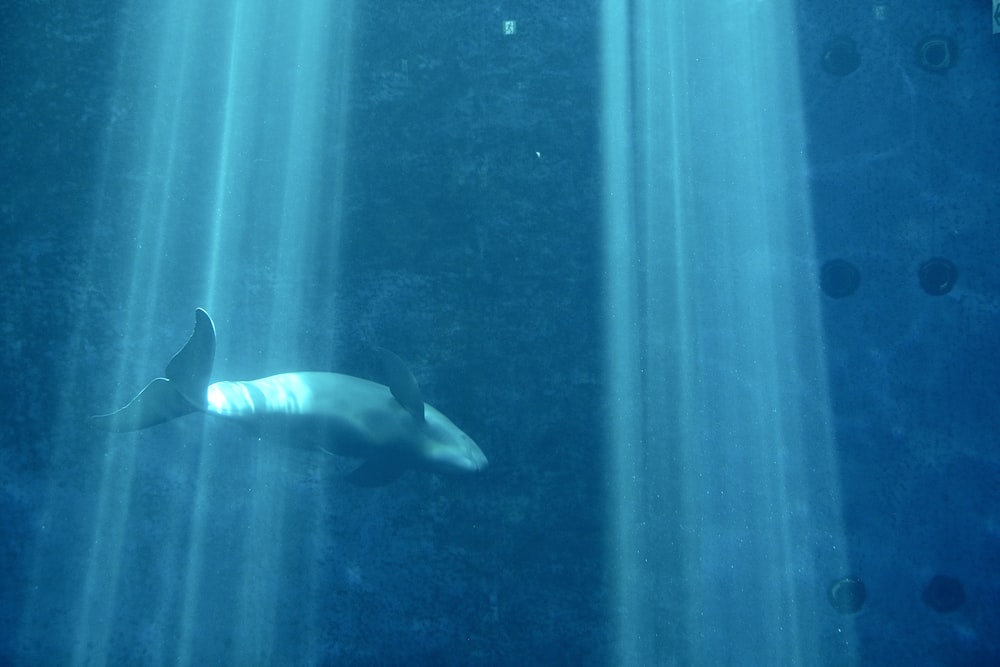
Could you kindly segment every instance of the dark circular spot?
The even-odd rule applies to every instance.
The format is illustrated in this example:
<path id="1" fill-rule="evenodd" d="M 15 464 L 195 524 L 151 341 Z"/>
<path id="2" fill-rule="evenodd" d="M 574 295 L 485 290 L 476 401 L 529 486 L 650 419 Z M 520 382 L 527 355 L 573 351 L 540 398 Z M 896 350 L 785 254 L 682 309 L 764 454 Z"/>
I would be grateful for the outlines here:
<path id="1" fill-rule="evenodd" d="M 957 270 L 951 261 L 941 258 L 933 258 L 923 262 L 918 271 L 918 279 L 923 290 L 929 295 L 938 296 L 948 293 L 954 286 L 957 279 Z"/>
<path id="2" fill-rule="evenodd" d="M 832 298 L 842 298 L 852 294 L 860 287 L 861 279 L 859 271 L 853 264 L 841 259 L 835 259 L 827 262 L 821 267 L 820 284 L 823 291 Z"/>
<path id="3" fill-rule="evenodd" d="M 936 73 L 942 73 L 954 66 L 957 52 L 954 41 L 950 38 L 938 35 L 931 35 L 921 40 L 917 46 L 916 54 L 918 65 L 926 71 Z"/>
<path id="4" fill-rule="evenodd" d="M 844 614 L 852 614 L 857 612 L 862 608 L 867 596 L 866 589 L 860 578 L 851 576 L 832 583 L 828 591 L 828 596 L 830 603 L 837 612 Z"/>
<path id="5" fill-rule="evenodd" d="M 922 598 L 925 603 L 937 612 L 943 614 L 955 611 L 965 603 L 965 593 L 961 582 L 955 578 L 944 575 L 935 575 L 924 589 Z"/>
<path id="6" fill-rule="evenodd" d="M 822 59 L 823 69 L 830 74 L 836 76 L 845 76 L 855 71 L 860 65 L 861 57 L 857 49 L 857 44 L 851 39 L 844 37 L 838 37 L 825 44 Z"/>

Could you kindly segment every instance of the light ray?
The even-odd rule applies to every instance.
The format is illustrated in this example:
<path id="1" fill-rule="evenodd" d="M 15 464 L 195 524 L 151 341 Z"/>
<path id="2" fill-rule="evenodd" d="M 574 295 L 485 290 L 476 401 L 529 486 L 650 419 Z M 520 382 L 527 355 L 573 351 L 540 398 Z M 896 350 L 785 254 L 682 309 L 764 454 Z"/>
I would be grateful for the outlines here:
<path id="1" fill-rule="evenodd" d="M 805 143 L 792 6 L 789 2 L 637 2 L 629 7 L 610 1 L 603 3 L 602 145 L 604 149 L 608 406 L 611 518 L 616 528 L 610 559 L 616 570 L 617 662 L 628 664 L 804 664 L 835 654 L 847 665 L 855 661 L 850 620 L 837 616 L 825 602 L 826 586 L 847 568 L 825 366 L 805 161 Z"/>

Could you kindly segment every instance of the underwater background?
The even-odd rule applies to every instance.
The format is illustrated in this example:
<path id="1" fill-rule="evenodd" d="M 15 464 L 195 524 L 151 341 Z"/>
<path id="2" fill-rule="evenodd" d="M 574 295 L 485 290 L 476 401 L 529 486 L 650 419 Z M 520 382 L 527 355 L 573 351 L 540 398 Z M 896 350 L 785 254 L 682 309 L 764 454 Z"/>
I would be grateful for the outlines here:
<path id="1" fill-rule="evenodd" d="M 998 665 L 1000 657 L 1000 39 L 987 3 L 964 0 L 856 3 L 726 0 L 719 2 L 273 2 L 21 1 L 0 12 L 0 377 L 0 664 L 686 665 Z M 413 470 L 388 486 L 361 489 L 343 481 L 353 462 L 276 446 L 245 429 L 197 415 L 135 433 L 107 434 L 90 429 L 85 417 L 122 406 L 164 367 L 192 331 L 196 306 L 209 310 L 219 333 L 214 379 L 249 379 L 292 370 L 329 370 L 378 379 L 372 349 L 390 348 L 407 362 L 427 399 L 475 439 L 491 462 L 482 474 L 447 478 Z"/>

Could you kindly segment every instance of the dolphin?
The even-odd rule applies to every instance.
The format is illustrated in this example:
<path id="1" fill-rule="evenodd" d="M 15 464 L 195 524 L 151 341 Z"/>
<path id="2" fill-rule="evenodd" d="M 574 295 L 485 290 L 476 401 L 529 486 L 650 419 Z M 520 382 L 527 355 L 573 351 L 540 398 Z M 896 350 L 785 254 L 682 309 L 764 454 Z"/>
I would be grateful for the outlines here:
<path id="1" fill-rule="evenodd" d="M 200 308 L 195 311 L 195 329 L 188 341 L 166 366 L 165 376 L 152 380 L 135 398 L 116 412 L 90 417 L 93 424 L 107 431 L 124 432 L 143 429 L 198 411 L 253 425 L 263 434 L 288 444 L 365 460 L 346 479 L 361 486 L 379 486 L 393 481 L 408 468 L 439 473 L 465 473 L 483 470 L 489 462 L 477 444 L 442 413 L 424 402 L 414 377 L 395 353 L 380 350 L 390 385 L 332 372 L 290 372 L 249 381 L 223 381 L 210 383 L 216 345 L 215 326 L 207 312 Z"/>

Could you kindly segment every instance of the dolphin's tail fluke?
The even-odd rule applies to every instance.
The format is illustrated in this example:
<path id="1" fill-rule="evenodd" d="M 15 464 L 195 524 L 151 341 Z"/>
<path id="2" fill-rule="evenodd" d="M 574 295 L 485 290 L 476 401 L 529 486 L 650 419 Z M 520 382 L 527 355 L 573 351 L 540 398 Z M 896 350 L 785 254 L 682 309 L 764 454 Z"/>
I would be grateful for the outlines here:
<path id="1" fill-rule="evenodd" d="M 196 312 L 196 324 L 194 332 L 181 350 L 175 354 L 166 369 L 166 377 L 155 379 L 124 407 L 113 413 L 91 417 L 91 422 L 99 428 L 110 431 L 120 432 L 137 430 L 165 422 L 204 408 L 215 354 L 215 327 L 207 312 L 199 308 Z"/>
<path id="2" fill-rule="evenodd" d="M 196 325 L 194 331 L 188 341 L 180 351 L 176 353 L 167 366 L 165 375 L 177 392 L 196 408 L 204 409 L 207 399 L 207 391 L 214 362 L 216 339 L 214 324 L 205 310 L 198 308 L 196 312 Z"/>
<path id="3" fill-rule="evenodd" d="M 134 398 L 124 407 L 112 413 L 90 417 L 90 422 L 99 429 L 115 432 L 134 431 L 165 422 L 192 412 L 197 409 L 179 393 L 171 381 L 165 378 L 156 378 L 151 382 Z"/>

